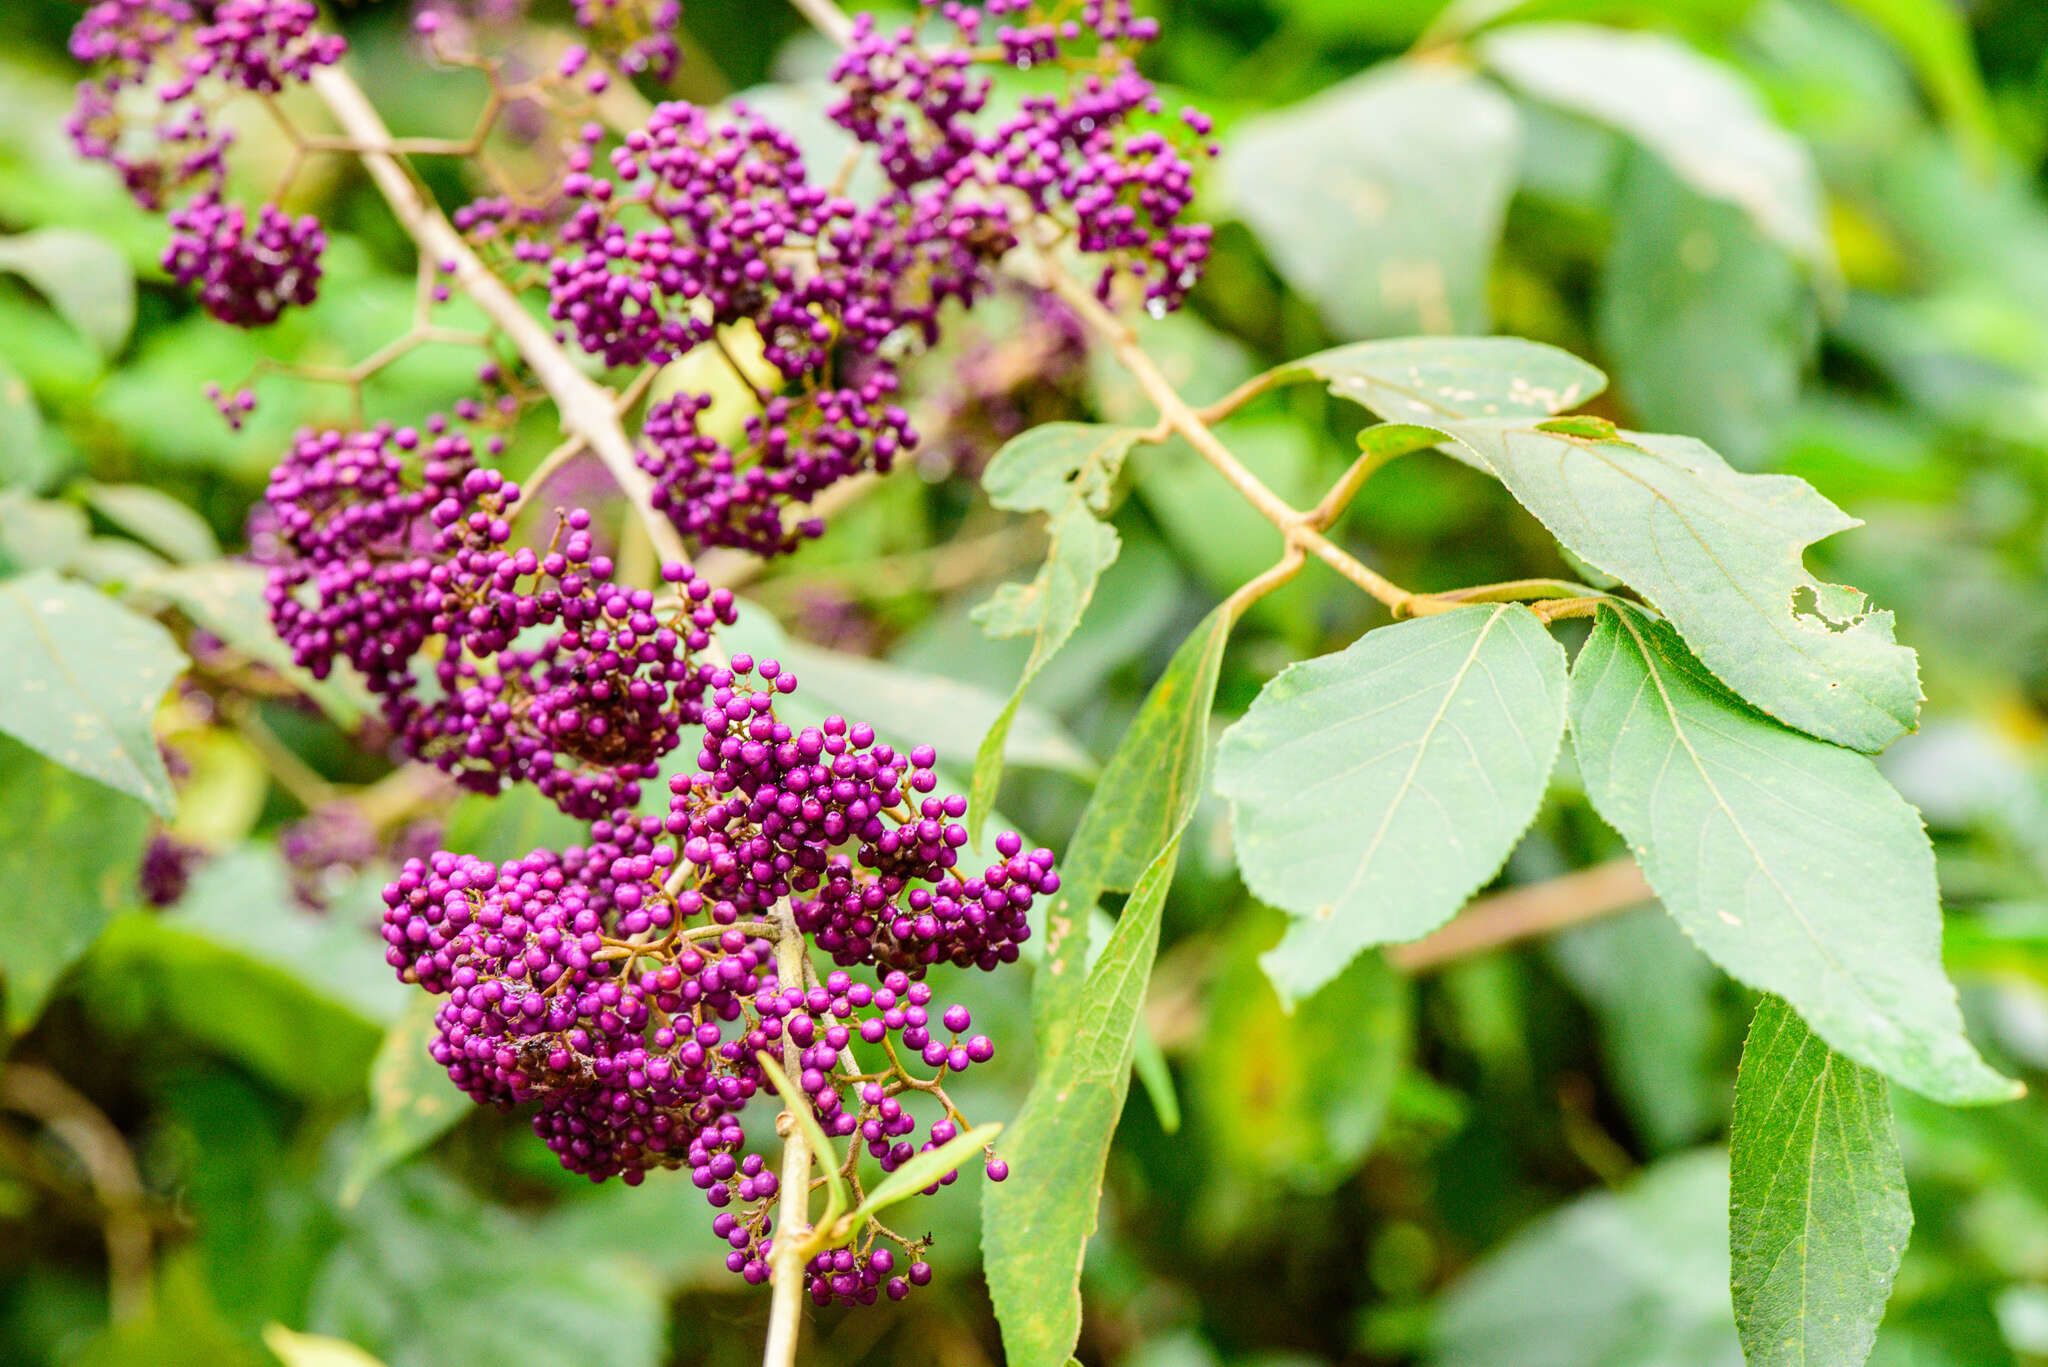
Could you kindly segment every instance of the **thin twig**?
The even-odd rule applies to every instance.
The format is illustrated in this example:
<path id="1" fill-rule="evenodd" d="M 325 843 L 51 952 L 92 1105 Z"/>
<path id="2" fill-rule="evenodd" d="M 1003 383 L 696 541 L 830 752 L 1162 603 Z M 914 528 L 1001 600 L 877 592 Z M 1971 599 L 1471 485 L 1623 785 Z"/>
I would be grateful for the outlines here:
<path id="1" fill-rule="evenodd" d="M 480 261 L 445 216 L 427 200 L 407 170 L 394 156 L 380 150 L 393 142 L 383 120 L 351 77 L 339 65 L 317 69 L 310 82 L 347 135 L 361 145 L 360 160 L 408 235 L 439 263 L 452 265 L 452 279 L 505 334 L 554 401 L 565 433 L 583 439 L 606 466 L 613 480 L 631 501 L 660 558 L 666 562 L 690 559 L 678 531 L 652 504 L 652 482 L 636 461 L 633 445 L 619 422 L 616 395 L 584 374 L 543 323 L 526 310 L 508 286 Z"/>
<path id="2" fill-rule="evenodd" d="M 47 1068 L 19 1062 L 0 1069 L 0 1107 L 32 1117 L 77 1155 L 102 1211 L 103 1235 L 108 1255 L 111 1317 L 117 1324 L 136 1320 L 148 1314 L 152 1300 L 152 1237 L 144 1205 L 145 1192 L 133 1155 L 118 1129 L 92 1103 Z"/>
<path id="3" fill-rule="evenodd" d="M 1389 962 L 1400 971 L 1418 973 L 1523 940 L 1610 915 L 1650 901 L 1655 896 L 1633 858 L 1622 857 L 1587 869 L 1511 889 L 1475 901 L 1462 914 L 1434 934 L 1413 943 L 1390 947 L 1386 952 Z"/>

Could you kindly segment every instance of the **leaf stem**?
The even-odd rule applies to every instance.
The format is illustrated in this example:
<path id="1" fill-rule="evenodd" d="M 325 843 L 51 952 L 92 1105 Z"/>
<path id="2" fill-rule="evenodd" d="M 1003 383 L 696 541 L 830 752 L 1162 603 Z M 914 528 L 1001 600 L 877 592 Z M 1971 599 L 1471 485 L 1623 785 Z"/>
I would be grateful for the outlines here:
<path id="1" fill-rule="evenodd" d="M 1055 292 L 1101 338 L 1159 411 L 1164 425 L 1185 438 L 1289 543 L 1313 555 L 1398 614 L 1409 610 L 1419 616 L 1433 610 L 1417 595 L 1385 578 L 1325 538 L 1307 515 L 1291 507 L 1241 463 L 1178 392 L 1140 344 L 1133 329 L 1098 300 L 1094 293 L 1041 250 L 1039 255 L 1042 283 Z"/>

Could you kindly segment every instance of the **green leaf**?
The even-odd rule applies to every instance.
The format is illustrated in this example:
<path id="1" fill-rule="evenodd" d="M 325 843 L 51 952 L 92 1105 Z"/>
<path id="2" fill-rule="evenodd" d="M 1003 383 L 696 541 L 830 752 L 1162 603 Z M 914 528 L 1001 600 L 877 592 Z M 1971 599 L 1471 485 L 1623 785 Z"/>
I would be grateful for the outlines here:
<path id="1" fill-rule="evenodd" d="M 1737 473 L 1707 446 L 1690 438 L 1623 433 L 1620 441 L 1593 440 L 1506 423 L 1456 422 L 1442 425 L 1472 450 L 1570 552 L 1640 591 L 1670 621 L 1713 672 L 1750 702 L 1792 726 L 1858 750 L 1877 751 L 1913 726 L 1920 696 L 1916 656 L 1893 640 L 1891 613 L 1870 608 L 1861 591 L 1816 580 L 1801 563 L 1806 545 L 1859 524 L 1796 477 Z"/>
<path id="2" fill-rule="evenodd" d="M 1885 33 L 1915 69 L 1950 130 L 1981 177 L 1988 178 L 1999 164 L 2001 136 L 1998 121 L 1974 51 L 1971 28 L 1963 13 L 1945 0 L 1841 0 L 1843 7 L 1854 12 Z"/>
<path id="3" fill-rule="evenodd" d="M 1487 283 L 1519 163 L 1521 129 L 1512 103 L 1473 74 L 1445 64 L 1394 60 L 1323 91 L 1299 105 L 1247 119 L 1234 129 L 1218 172 L 1222 191 L 1233 212 L 1251 226 L 1286 282 L 1320 311 L 1334 332 L 1349 336 L 1484 330 L 1487 325 Z"/>
<path id="4" fill-rule="evenodd" d="M 1734 207 L 1693 193 L 1656 159 L 1638 152 L 1626 159 L 1613 212 L 1615 230 L 1601 276 L 1595 318 L 1604 355 L 1614 358 L 1616 388 L 1632 413 L 1650 428 L 1695 434 L 1747 466 L 1761 459 L 1795 406 L 1817 331 L 1812 293 L 1796 263 Z"/>
<path id="5" fill-rule="evenodd" d="M 1956 1103 L 2008 1099 L 2020 1089 L 1987 1067 L 1964 1036 L 1955 994 L 1941 967 L 1939 905 L 1932 854 L 1917 814 L 1890 788 L 1867 758 L 1782 727 L 1735 698 L 1694 659 L 1670 627 L 1631 607 L 1607 607 L 1573 668 L 1570 705 L 1575 748 L 1589 798 L 1600 815 L 1626 838 L 1659 898 L 1704 951 L 1739 981 L 1786 998 L 1833 1048 L 1935 1099 Z"/>
<path id="6" fill-rule="evenodd" d="M 1737 204 L 1770 237 L 1796 256 L 1818 266 L 1831 260 L 1817 174 L 1804 145 L 1770 119 L 1756 95 L 1730 70 L 1670 36 L 1580 24 L 1521 25 L 1488 35 L 1477 44 L 1480 60 L 1525 94 L 1620 129 L 1660 156 L 1698 193 Z"/>
<path id="7" fill-rule="evenodd" d="M 4 1035 L 18 1035 L 37 1018 L 60 977 L 97 938 L 116 907 L 130 902 L 150 820 L 140 802 L 108 797 L 101 787 L 45 760 L 12 740 L 0 740 L 0 886 L 9 890 L 0 900 L 0 987 L 4 987 Z"/>
<path id="8" fill-rule="evenodd" d="M 450 807 L 443 839 L 446 848 L 498 863 L 520 858 L 537 849 L 559 849 L 588 842 L 588 825 L 563 814 L 558 806 L 531 784 L 517 784 L 496 795 L 464 794 Z"/>
<path id="9" fill-rule="evenodd" d="M 293 898 L 289 873 L 275 849 L 253 844 L 209 860 L 194 873 L 186 895 L 158 921 L 253 962 L 276 969 L 317 996 L 374 1025 L 388 1028 L 414 1001 L 419 989 L 400 982 L 384 959 L 383 942 L 377 927 L 382 908 L 380 890 L 389 877 L 388 869 L 373 868 L 332 898 L 327 913 L 306 912 Z"/>
<path id="10" fill-rule="evenodd" d="M 167 818 L 177 803 L 151 727 L 158 702 L 189 663 L 164 629 L 88 587 L 39 571 L 0 582 L 0 656 L 10 660 L 14 682 L 8 707 L 0 710 L 0 728 L 74 771 L 142 799 Z"/>
<path id="11" fill-rule="evenodd" d="M 846 1219 L 851 1231 L 857 1231 L 867 1219 L 937 1183 L 949 1172 L 954 1171 L 991 1143 L 1005 1128 L 999 1123 L 988 1123 L 958 1135 L 938 1148 L 921 1152 L 878 1182 Z"/>
<path id="12" fill-rule="evenodd" d="M 1072 423 L 1043 424 L 1006 444 L 992 460 L 982 480 L 994 506 L 1014 511 L 1040 511 L 1049 515 L 1047 557 L 1037 577 L 1028 585 L 1005 584 L 974 614 L 990 637 L 1030 636 L 1033 645 L 1018 684 L 989 729 L 977 753 L 970 790 L 968 828 L 977 845 L 999 785 L 1010 726 L 1032 680 L 1072 634 L 1087 607 L 1099 575 L 1115 558 L 1120 544 L 1116 532 L 1096 515 L 1106 511 L 1124 458 L 1142 434 L 1136 429 Z"/>
<path id="13" fill-rule="evenodd" d="M 390 1026 L 372 1061 L 369 1074 L 370 1116 L 344 1173 L 339 1198 L 343 1207 L 354 1206 L 374 1179 L 434 1141 L 476 1109 L 473 1102 L 450 1082 L 446 1069 L 427 1052 L 437 1031 L 436 1016 L 444 999 L 422 992 Z"/>
<path id="14" fill-rule="evenodd" d="M 287 1367 L 384 1367 L 379 1360 L 347 1341 L 326 1336 L 297 1333 L 282 1325 L 273 1322 L 264 1326 L 263 1339 L 266 1347 Z"/>
<path id="15" fill-rule="evenodd" d="M 1106 948 L 1081 987 L 1071 1038 L 1055 1057 L 1045 1057 L 1004 1148 L 1012 1172 L 1004 1182 L 983 1185 L 983 1241 L 985 1273 L 1010 1367 L 1056 1367 L 1067 1362 L 1078 1339 L 1081 1314 L 1079 1280 L 1086 1244 L 1095 1226 L 1108 1149 L 1129 1088 L 1137 1023 L 1157 946 L 1160 915 L 1180 849 L 1178 835 L 1149 864 L 1127 902 Z"/>
<path id="16" fill-rule="evenodd" d="M 1729 1267 L 1724 1237 L 1729 1185 L 1727 1160 L 1719 1151 L 1697 1151 L 1650 1167 L 1621 1192 L 1595 1192 L 1537 1221 L 1477 1264 L 1444 1298 L 1436 1320 L 1434 1367 L 1743 1367 L 1725 1284 Z"/>
<path id="17" fill-rule="evenodd" d="M 94 343 L 104 355 L 112 356 L 122 350 L 134 325 L 136 309 L 135 277 L 123 252 L 104 238 L 82 230 L 52 227 L 0 240 L 0 270 L 12 272 L 27 280 L 70 323 Z"/>
<path id="18" fill-rule="evenodd" d="M 1350 344 L 1300 358 L 1275 369 L 1276 384 L 1314 378 L 1325 382 L 1332 393 L 1367 407 L 1392 423 L 1418 423 L 1431 426 L 1464 418 L 1544 418 L 1583 403 L 1599 394 L 1607 383 L 1601 372 L 1569 353 L 1541 343 L 1505 337 L 1449 337 L 1437 339 L 1398 339 Z"/>
<path id="19" fill-rule="evenodd" d="M 632 1250 L 606 1251 L 569 1238 L 565 1219 L 585 1203 L 568 1203 L 559 1214 L 536 1220 L 483 1201 L 425 1165 L 414 1165 L 371 1187 L 354 1209 L 343 1213 L 340 1242 L 316 1278 L 307 1312 L 309 1331 L 354 1342 L 393 1367 L 448 1367 L 452 1364 L 516 1363 L 523 1367 L 653 1367 L 662 1360 L 663 1297 L 658 1281 L 634 1262 Z"/>
<path id="20" fill-rule="evenodd" d="M 192 621 L 252 660 L 276 672 L 313 701 L 340 727 L 351 730 L 379 706 L 351 665 L 340 663 L 326 680 L 317 680 L 294 662 L 292 654 L 271 625 L 264 595 L 267 574 L 258 566 L 226 560 L 164 568 L 137 580 L 133 587 L 142 597 L 165 599 Z"/>
<path id="21" fill-rule="evenodd" d="M 1342 652 L 1291 666 L 1273 679 L 1218 745 L 1217 788 L 1231 803 L 1239 865 L 1252 892 L 1296 918 L 1281 943 L 1262 960 L 1284 1002 L 1299 1001 L 1336 977 L 1360 950 L 1374 944 L 1418 938 L 1449 919 L 1496 872 L 1537 812 L 1564 728 L 1564 654 L 1526 607 L 1503 604 L 1465 607 L 1372 631 Z"/>
<path id="22" fill-rule="evenodd" d="M 62 472 L 64 461 L 47 446 L 42 415 L 34 394 L 27 382 L 11 367 L 0 362 L 0 484 L 35 491 L 47 489 Z"/>
<path id="23" fill-rule="evenodd" d="M 222 554 L 221 548 L 206 520 L 172 496 L 148 485 L 88 483 L 84 485 L 85 500 L 97 511 L 131 535 L 176 561 L 189 562 L 216 561 Z"/>
<path id="24" fill-rule="evenodd" d="M 1412 1049 L 1412 1001 L 1408 981 L 1376 955 L 1362 956 L 1295 1011 L 1286 1010 L 1257 962 L 1279 935 L 1284 918 L 1268 909 L 1257 908 L 1241 917 L 1206 993 L 1207 1017 L 1201 1046 L 1191 1071 L 1206 1133 L 1219 1157 L 1257 1183 L 1279 1177 L 1298 1191 L 1325 1191 L 1353 1173 L 1377 1140 L 1394 1089 Z"/>
<path id="25" fill-rule="evenodd" d="M 1032 1007 L 1041 1067 L 1063 1050 L 1075 1027 L 1074 1003 L 1081 990 L 1089 957 L 1091 915 L 1103 893 L 1131 888 L 1154 857 L 1185 826 L 1202 794 L 1208 751 L 1208 722 L 1233 619 L 1227 604 L 1214 609 L 1184 641 L 1134 717 L 1107 766 L 1060 862 L 1061 887 L 1046 909 L 1041 969 L 1034 981 Z"/>
<path id="26" fill-rule="evenodd" d="M 1731 1144 L 1730 1240 L 1734 1310 L 1749 1367 L 1857 1367 L 1868 1359 L 1913 1221 L 1885 1080 L 1829 1049 L 1782 999 L 1766 995 L 1758 1005 L 1738 1073 Z"/>

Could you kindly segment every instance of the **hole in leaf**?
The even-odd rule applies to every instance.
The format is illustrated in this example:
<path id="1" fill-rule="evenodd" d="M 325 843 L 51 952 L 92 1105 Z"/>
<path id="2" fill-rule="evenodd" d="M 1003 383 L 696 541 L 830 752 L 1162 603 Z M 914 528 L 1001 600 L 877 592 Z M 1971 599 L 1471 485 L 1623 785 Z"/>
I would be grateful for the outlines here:
<path id="1" fill-rule="evenodd" d="M 1790 596 L 1791 614 L 1797 620 L 1810 621 L 1833 633 L 1843 633 L 1852 629 L 1865 619 L 1862 611 L 1840 617 L 1830 616 L 1821 603 L 1819 593 L 1811 586 L 1802 585 L 1794 588 Z M 1867 600 L 1853 590 L 1843 589 L 1838 591 L 1846 596 L 1855 598 L 1860 604 L 1867 604 Z"/>

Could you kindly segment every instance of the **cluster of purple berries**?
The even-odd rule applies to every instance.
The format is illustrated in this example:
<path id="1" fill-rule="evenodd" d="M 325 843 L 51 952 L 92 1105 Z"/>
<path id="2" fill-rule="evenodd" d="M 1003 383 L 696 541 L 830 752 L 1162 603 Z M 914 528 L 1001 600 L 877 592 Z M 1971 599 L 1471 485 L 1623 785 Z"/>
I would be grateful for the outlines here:
<path id="1" fill-rule="evenodd" d="M 1147 308 L 1160 313 L 1178 306 L 1210 255 L 1211 227 L 1180 220 L 1192 200 L 1192 155 L 1152 123 L 1165 111 L 1154 86 L 1136 70 L 1134 51 L 1157 36 L 1157 21 L 1135 18 L 1128 0 L 1085 3 L 1079 17 L 1047 18 L 1031 0 L 991 0 L 979 8 L 951 0 L 925 0 L 955 31 L 952 45 L 933 50 L 914 25 L 885 33 L 864 15 L 832 74 L 842 93 L 830 117 L 876 152 L 892 183 L 905 194 L 940 186 L 951 200 L 970 190 L 980 199 L 1010 202 L 1020 195 L 1028 211 L 1069 227 L 1079 250 L 1106 258 L 1096 288 L 1105 300 L 1120 273 L 1143 284 Z M 971 69 L 991 36 L 1000 62 L 1020 69 L 1059 64 L 1080 74 L 1069 93 L 1026 98 L 1017 114 L 984 131 L 979 125 L 992 84 Z M 1194 109 L 1182 109 L 1179 120 L 1198 145 L 1192 151 L 1213 156 L 1211 120 Z"/>
<path id="2" fill-rule="evenodd" d="M 160 210 L 187 196 L 171 215 L 172 234 L 162 264 L 180 283 L 196 289 L 202 307 L 222 321 L 247 328 L 272 323 L 286 307 L 314 300 L 325 237 L 312 217 L 294 219 L 274 205 L 264 205 L 252 226 L 245 208 L 223 201 L 230 132 L 216 125 L 214 110 L 222 96 L 240 91 L 274 95 L 341 59 L 345 40 L 315 30 L 318 12 L 313 0 L 97 0 L 75 26 L 70 45 L 74 57 L 101 70 L 82 84 L 68 130 L 81 155 L 113 166 L 132 196 L 145 207 Z"/>
<path id="3" fill-rule="evenodd" d="M 1078 18 L 1044 19 L 1029 5 L 1002 0 L 981 10 L 952 2 L 937 6 L 954 39 L 934 48 L 916 25 L 885 34 L 864 16 L 832 74 L 840 94 L 829 116 L 877 155 L 889 187 L 869 202 L 812 179 L 792 135 L 739 104 L 723 115 L 681 103 L 665 104 L 609 154 L 609 175 L 596 170 L 602 130 L 586 129 L 561 186 L 561 209 L 514 224 L 507 204 L 477 205 L 463 226 L 483 237 L 549 224 L 550 240 L 529 240 L 517 254 L 548 272 L 551 314 L 580 346 L 613 367 L 668 362 L 736 326 L 750 327 L 789 395 L 769 402 L 734 446 L 704 429 L 705 394 L 681 394 L 652 410 L 642 438 L 642 461 L 676 527 L 695 543 L 781 554 L 823 529 L 804 509 L 829 485 L 865 469 L 886 470 L 917 438 L 898 408 L 880 401 L 896 389 L 895 349 L 903 339 L 935 343 L 948 301 L 971 305 L 992 287 L 996 267 L 1032 216 L 1065 224 L 1078 247 L 1105 260 L 1097 288 L 1106 297 L 1120 274 L 1137 280 L 1154 312 L 1177 306 L 1209 255 L 1210 228 L 1180 221 L 1192 199 L 1192 162 L 1155 122 L 1162 102 L 1134 65 L 1133 50 L 1156 35 L 1156 23 L 1134 18 L 1127 3 L 1087 3 Z M 1013 67 L 1062 62 L 1081 72 L 1071 92 L 1025 100 L 1020 114 L 983 127 L 993 82 L 980 68 L 993 54 Z M 1208 136 L 1208 120 L 1190 109 L 1181 118 L 1197 139 Z"/>
<path id="4" fill-rule="evenodd" d="M 773 703 L 796 685 L 775 663 L 736 657 L 730 670 L 703 665 L 705 737 L 696 775 L 675 778 L 669 813 L 594 822 L 591 844 L 498 865 L 449 852 L 411 861 L 385 892 L 387 959 L 402 977 L 446 998 L 431 1053 L 479 1103 L 535 1105 L 534 1130 L 571 1171 L 635 1183 L 652 1167 L 686 1168 L 706 1196 L 731 1269 L 756 1285 L 769 1278 L 778 1177 L 749 1153 L 740 1114 L 771 1085 L 758 1056 L 781 1058 L 827 1136 L 855 1140 L 885 1173 L 964 1131 L 941 1079 L 991 1059 L 995 1048 L 959 1004 L 937 1009 L 922 974 L 937 961 L 992 967 L 1015 959 L 1032 899 L 1058 889 L 1049 851 L 1025 852 L 1014 834 L 998 839 L 999 862 L 967 879 L 956 868 L 965 839 L 960 798 L 936 796 L 929 748 L 903 756 L 839 717 L 797 732 L 775 719 Z M 809 1260 L 805 1284 L 817 1302 L 872 1303 L 930 1280 L 922 1241 L 904 1242 L 905 1273 L 873 1225 Z M 780 980 L 776 941 L 789 929 L 831 951 L 841 968 L 799 983 Z M 940 1111 L 920 1144 L 910 1100 L 927 1095 Z M 843 1159 L 844 1174 L 857 1180 L 857 1148 Z M 934 1072 L 921 1077 L 906 1064 L 913 1056 Z M 991 1158 L 988 1175 L 1000 1181 L 1008 1168 Z M 786 898 L 794 927 L 777 915 Z"/>
<path id="5" fill-rule="evenodd" d="M 708 646 L 712 627 L 734 620 L 734 598 L 680 564 L 664 567 L 668 596 L 617 584 L 611 559 L 595 552 L 588 512 L 573 510 L 560 519 L 546 549 L 509 548 L 521 490 L 495 470 L 479 466 L 469 438 L 437 419 L 427 433 L 382 426 L 364 432 L 304 431 L 272 475 L 266 498 L 276 518 L 276 545 L 267 592 L 273 623 L 299 663 L 320 678 L 344 660 L 362 674 L 407 753 L 434 763 L 474 790 L 493 794 L 509 781 L 530 781 L 571 815 L 594 820 L 632 807 L 685 726 L 701 720 L 705 681 L 693 655 Z M 423 657 L 431 664 L 431 687 L 420 677 Z"/>

